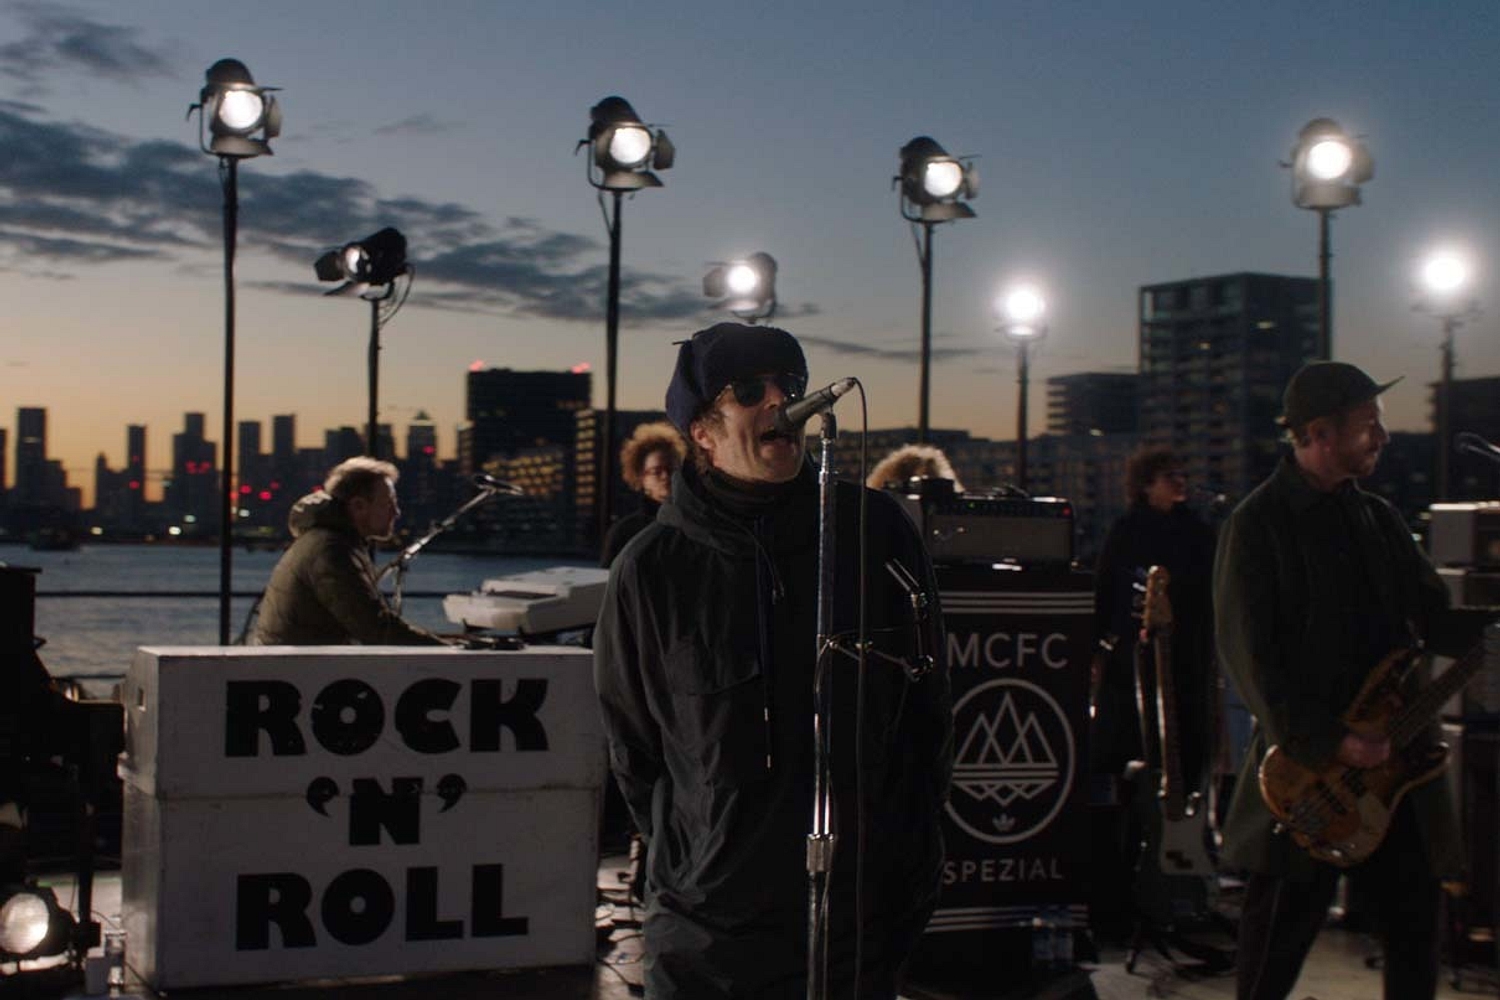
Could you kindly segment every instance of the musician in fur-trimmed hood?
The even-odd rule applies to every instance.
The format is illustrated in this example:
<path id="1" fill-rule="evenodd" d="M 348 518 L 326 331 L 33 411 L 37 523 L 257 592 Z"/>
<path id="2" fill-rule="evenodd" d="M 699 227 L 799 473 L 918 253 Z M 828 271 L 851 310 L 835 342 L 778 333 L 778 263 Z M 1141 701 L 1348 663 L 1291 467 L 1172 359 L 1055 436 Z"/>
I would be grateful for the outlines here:
<path id="1" fill-rule="evenodd" d="M 1367 884 L 1377 930 L 1383 942 L 1386 998 L 1433 998 L 1437 981 L 1442 879 L 1460 873 L 1463 862 L 1455 810 L 1447 782 L 1440 774 L 1400 796 L 1379 846 L 1352 867 L 1348 841 L 1300 843 L 1279 827 L 1262 794 L 1259 769 L 1273 746 L 1278 760 L 1318 777 L 1346 767 L 1363 774 L 1392 759 L 1414 759 L 1439 736 L 1436 719 L 1405 749 L 1386 726 L 1346 725 L 1346 714 L 1387 655 L 1423 639 L 1440 652 L 1452 653 L 1462 631 L 1445 612 L 1448 592 L 1392 505 L 1357 485 L 1373 472 L 1388 438 L 1379 397 L 1396 382 L 1379 383 L 1353 365 L 1324 361 L 1303 366 L 1286 385 L 1282 423 L 1292 449 L 1272 474 L 1235 509 L 1221 531 L 1216 558 L 1214 596 L 1217 643 L 1223 663 L 1257 721 L 1225 825 L 1225 865 L 1250 872 L 1241 922 L 1237 968 L 1239 1000 L 1286 998 L 1326 916 L 1341 872 Z M 1428 672 L 1414 668 L 1397 686 L 1408 705 Z M 1325 798 L 1314 793 L 1302 808 L 1316 816 Z"/>

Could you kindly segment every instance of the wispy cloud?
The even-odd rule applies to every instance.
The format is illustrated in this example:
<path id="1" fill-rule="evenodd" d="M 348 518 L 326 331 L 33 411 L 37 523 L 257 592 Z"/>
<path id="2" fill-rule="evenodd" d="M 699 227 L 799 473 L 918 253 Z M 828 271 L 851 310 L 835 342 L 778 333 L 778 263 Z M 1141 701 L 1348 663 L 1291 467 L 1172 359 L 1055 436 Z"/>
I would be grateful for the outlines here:
<path id="1" fill-rule="evenodd" d="M 11 5 L 11 13 L 20 22 L 23 34 L 19 38 L 0 46 L 0 74 L 35 89 L 54 71 L 80 70 L 119 82 L 131 82 L 152 77 L 173 76 L 168 50 L 144 42 L 140 29 L 97 21 L 67 6 L 42 2 L 22 2 Z"/>
<path id="2" fill-rule="evenodd" d="M 874 358 L 884 360 L 915 363 L 920 361 L 920 348 L 915 346 L 897 348 L 800 334 L 798 339 L 806 345 L 818 346 L 837 355 Z M 930 358 L 933 362 L 975 357 L 983 353 L 977 348 L 934 346 L 930 352 Z"/>
<path id="3" fill-rule="evenodd" d="M 446 122 L 429 113 L 420 113 L 374 129 L 374 134 L 383 136 L 400 135 L 432 135 L 448 133 L 458 129 L 456 123 Z"/>
<path id="4" fill-rule="evenodd" d="M 360 238 L 388 225 L 407 235 L 425 304 L 440 308 L 593 322 L 602 311 L 607 281 L 603 247 L 593 238 L 550 229 L 532 218 L 514 217 L 495 223 L 462 204 L 383 196 L 361 179 L 304 170 L 277 176 L 251 171 L 240 177 L 240 246 L 308 266 L 327 247 Z M 135 140 L 89 126 L 51 121 L 27 105 L 0 105 L 0 225 L 0 269 L 56 277 L 59 267 L 83 267 L 124 260 L 162 260 L 186 268 L 219 241 L 221 196 L 211 163 L 197 150 L 182 143 Z M 684 319 L 704 313 L 705 303 L 694 285 L 677 277 L 634 271 L 627 275 L 620 305 L 623 323 Z M 262 286 L 290 293 L 302 291 L 281 282 Z"/>

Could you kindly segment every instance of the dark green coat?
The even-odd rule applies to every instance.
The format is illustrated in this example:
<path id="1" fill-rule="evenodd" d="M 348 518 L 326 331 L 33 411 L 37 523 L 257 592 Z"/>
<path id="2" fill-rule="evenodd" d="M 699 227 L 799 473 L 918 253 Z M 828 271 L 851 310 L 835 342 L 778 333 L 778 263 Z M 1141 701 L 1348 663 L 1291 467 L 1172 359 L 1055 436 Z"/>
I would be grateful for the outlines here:
<path id="1" fill-rule="evenodd" d="M 377 585 L 376 571 L 365 544 L 341 504 L 322 492 L 299 499 L 288 519 L 295 540 L 274 569 L 260 605 L 255 634 L 256 645 L 445 645 L 440 637 L 404 622 L 387 604 Z"/>
<path id="2" fill-rule="evenodd" d="M 1314 861 L 1285 834 L 1273 832 L 1274 821 L 1260 794 L 1256 771 L 1268 748 L 1276 744 L 1296 762 L 1316 769 L 1331 760 L 1347 730 L 1340 720 L 1383 655 L 1431 634 L 1448 602 L 1445 586 L 1390 504 L 1348 482 L 1330 494 L 1314 490 L 1290 457 L 1285 457 L 1274 474 L 1237 507 L 1221 530 L 1215 566 L 1214 598 L 1217 642 L 1222 662 L 1257 721 L 1224 828 L 1225 866 L 1294 877 L 1311 874 Z M 1409 792 L 1433 868 L 1438 875 L 1458 874 L 1462 868 L 1462 847 L 1448 782 L 1439 778 Z M 1426 683 L 1426 669 L 1412 672 L 1411 684 Z M 1438 738 L 1436 721 L 1422 739 Z"/>

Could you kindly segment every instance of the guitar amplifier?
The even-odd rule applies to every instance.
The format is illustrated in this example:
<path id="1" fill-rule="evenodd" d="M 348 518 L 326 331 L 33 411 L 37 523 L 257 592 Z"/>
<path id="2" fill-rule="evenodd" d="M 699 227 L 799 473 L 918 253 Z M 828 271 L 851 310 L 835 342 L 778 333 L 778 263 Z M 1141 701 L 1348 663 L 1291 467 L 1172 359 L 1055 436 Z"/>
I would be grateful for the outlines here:
<path id="1" fill-rule="evenodd" d="M 921 507 L 923 535 L 935 564 L 994 563 L 1008 560 L 1028 564 L 1069 564 L 1073 558 L 1074 518 L 1072 503 L 1060 498 L 991 497 L 962 494 L 936 498 L 924 498 Z"/>
<path id="2" fill-rule="evenodd" d="M 1435 566 L 1458 566 L 1500 568 L 1500 500 L 1456 503 L 1433 503 L 1430 508 L 1429 554 Z"/>

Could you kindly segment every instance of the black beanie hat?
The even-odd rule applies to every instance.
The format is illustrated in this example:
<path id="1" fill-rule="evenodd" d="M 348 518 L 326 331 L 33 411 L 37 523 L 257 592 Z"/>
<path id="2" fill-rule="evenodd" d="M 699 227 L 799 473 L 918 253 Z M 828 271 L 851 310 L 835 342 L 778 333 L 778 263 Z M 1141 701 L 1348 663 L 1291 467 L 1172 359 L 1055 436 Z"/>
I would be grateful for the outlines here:
<path id="1" fill-rule="evenodd" d="M 668 419 L 686 437 L 692 422 L 731 382 L 760 374 L 791 373 L 807 379 L 806 359 L 797 340 L 787 331 L 774 327 L 724 322 L 696 332 L 690 339 L 681 342 L 674 372 L 666 393 L 665 406 Z"/>

